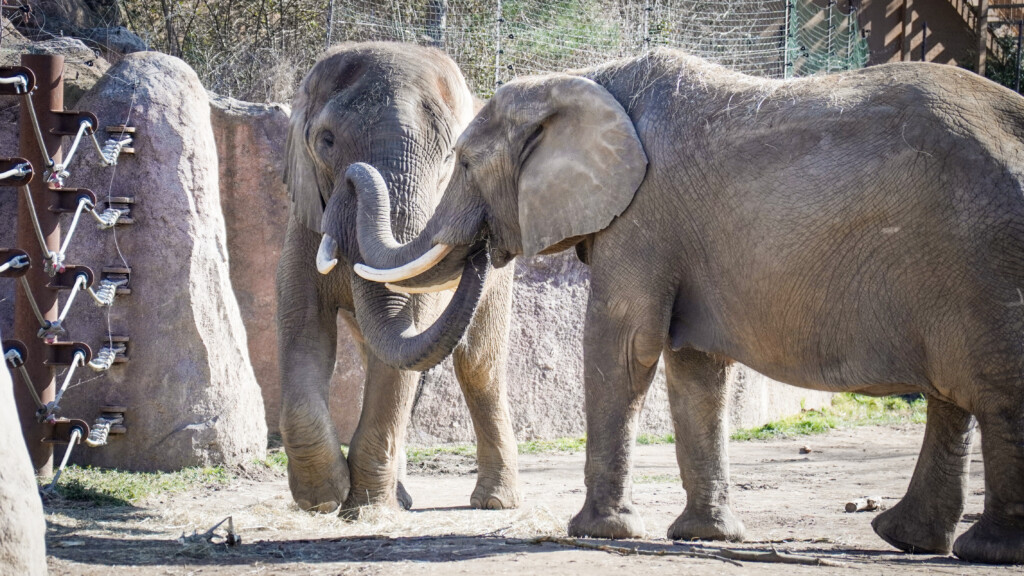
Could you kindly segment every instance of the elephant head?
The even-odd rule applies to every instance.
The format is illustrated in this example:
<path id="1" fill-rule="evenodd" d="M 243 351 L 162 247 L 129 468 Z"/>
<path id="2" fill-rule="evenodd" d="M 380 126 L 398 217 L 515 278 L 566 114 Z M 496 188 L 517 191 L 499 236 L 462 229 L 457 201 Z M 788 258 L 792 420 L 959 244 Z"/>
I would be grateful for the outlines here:
<path id="1" fill-rule="evenodd" d="M 354 241 L 358 202 L 351 191 L 356 179 L 344 176 L 352 163 L 364 162 L 378 167 L 378 186 L 385 196 L 383 216 L 397 241 L 411 240 L 423 229 L 454 168 L 453 142 L 472 117 L 476 104 L 457 66 L 439 51 L 388 42 L 338 46 L 318 61 L 299 88 L 294 101 L 287 147 L 289 161 L 285 178 L 292 195 L 294 216 L 310 228 L 324 233 L 316 264 L 321 274 L 341 274 L 338 280 L 351 281 L 354 312 L 369 349 L 391 365 L 396 356 L 409 360 L 403 366 L 413 370 L 440 360 L 452 350 L 471 318 L 485 279 L 487 254 L 480 250 L 459 252 L 466 260 L 465 284 L 433 328 L 420 335 L 413 335 L 414 307 L 408 294 L 394 292 L 381 285 L 347 273 L 350 266 L 363 261 Z M 347 265 L 335 269 L 340 259 Z"/>
<path id="2" fill-rule="evenodd" d="M 356 272 L 365 279 L 388 283 L 395 289 L 427 290 L 449 286 L 469 264 L 483 237 L 494 264 L 501 267 L 517 255 L 531 256 L 565 249 L 608 226 L 630 203 L 646 174 L 647 158 L 630 117 L 620 103 L 604 88 L 588 78 L 561 74 L 513 81 L 501 87 L 466 129 L 456 144 L 456 165 L 440 203 L 420 234 L 402 243 L 389 223 L 388 194 L 382 179 L 371 166 L 354 165 L 348 173 L 359 203 L 356 243 L 364 264 L 356 265 Z M 395 357 L 392 364 L 402 368 L 414 358 Z"/>

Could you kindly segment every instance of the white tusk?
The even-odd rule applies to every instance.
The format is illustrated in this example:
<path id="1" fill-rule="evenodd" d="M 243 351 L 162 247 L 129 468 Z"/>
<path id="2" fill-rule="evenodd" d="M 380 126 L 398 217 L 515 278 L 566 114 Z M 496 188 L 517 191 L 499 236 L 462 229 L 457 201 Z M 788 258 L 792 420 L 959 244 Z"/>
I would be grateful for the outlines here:
<path id="1" fill-rule="evenodd" d="M 336 257 L 337 251 L 337 242 L 330 236 L 325 233 L 322 238 L 316 257 L 316 263 L 317 269 L 320 274 L 325 275 L 332 271 L 338 262 Z"/>
<path id="2" fill-rule="evenodd" d="M 385 284 L 390 291 L 409 294 L 430 293 L 438 292 L 455 289 L 461 280 L 461 274 L 458 277 L 450 281 L 440 285 L 417 287 L 404 287 L 390 283 Z"/>
<path id="3" fill-rule="evenodd" d="M 384 283 L 402 281 L 417 276 L 433 267 L 453 250 L 454 246 L 443 244 L 437 244 L 417 259 L 402 266 L 391 269 L 377 269 L 361 264 L 356 264 L 354 269 L 358 275 L 367 280 Z"/>

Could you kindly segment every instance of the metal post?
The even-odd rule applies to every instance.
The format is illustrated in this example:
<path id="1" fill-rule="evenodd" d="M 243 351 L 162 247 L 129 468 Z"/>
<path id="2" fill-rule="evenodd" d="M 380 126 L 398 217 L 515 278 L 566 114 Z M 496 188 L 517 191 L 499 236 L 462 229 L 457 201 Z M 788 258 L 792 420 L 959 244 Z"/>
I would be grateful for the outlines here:
<path id="1" fill-rule="evenodd" d="M 427 34 L 431 39 L 430 45 L 443 49 L 445 46 L 445 37 L 448 6 L 447 0 L 430 0 L 428 3 L 429 14 L 427 20 Z"/>
<path id="2" fill-rule="evenodd" d="M 36 77 L 37 88 L 33 96 L 33 105 L 43 136 L 45 147 L 56 163 L 62 159 L 61 137 L 52 135 L 50 131 L 54 126 L 53 110 L 63 111 L 63 55 L 26 55 L 21 56 L 21 64 L 33 70 Z M 29 160 L 36 169 L 36 176 L 29 184 L 34 207 L 48 249 L 55 252 L 60 250 L 60 231 L 57 215 L 48 208 L 56 202 L 42 174 L 46 164 L 37 142 L 30 114 L 23 99 L 20 112 L 20 154 Z M 37 335 L 39 323 L 22 289 L 16 292 L 14 328 L 16 336 L 25 343 L 27 350 L 26 367 L 40 399 L 44 404 L 53 400 L 55 393 L 55 370 L 44 364 L 48 352 L 47 347 Z M 53 445 L 41 442 L 51 433 L 52 425 L 36 422 L 36 405 L 28 390 L 23 385 L 15 387 L 15 397 L 24 438 L 37 474 L 46 476 L 52 472 Z M 45 320 L 54 321 L 58 319 L 57 291 L 46 287 L 50 280 L 42 265 L 44 256 L 36 249 L 30 252 L 33 264 L 27 275 L 27 286 L 32 292 Z M 19 197 L 18 212 L 17 245 L 26 247 L 38 245 L 27 201 L 22 193 Z"/>
<path id="3" fill-rule="evenodd" d="M 835 4 L 835 0 L 829 0 L 827 7 L 827 38 L 826 61 L 826 74 L 831 73 L 831 67 L 833 52 L 833 5 Z"/>
<path id="4" fill-rule="evenodd" d="M 789 78 L 790 76 L 789 68 L 790 64 L 789 60 L 790 40 L 791 13 L 793 0 L 786 0 L 785 5 L 785 18 L 783 44 L 783 78 Z"/>
<path id="5" fill-rule="evenodd" d="M 496 39 L 495 54 L 495 67 L 494 86 L 495 90 L 502 84 L 501 79 L 500 72 L 502 48 L 502 23 L 504 22 L 502 8 L 502 0 L 496 0 L 496 7 L 495 36 Z"/>
<path id="6" fill-rule="evenodd" d="M 1018 20 L 1017 25 L 1017 42 L 1015 62 L 1015 91 L 1020 92 L 1021 63 L 1022 49 L 1022 32 L 1024 32 L 1024 20 Z"/>
<path id="7" fill-rule="evenodd" d="M 927 61 L 927 40 L 928 28 L 927 21 L 924 21 L 922 31 L 921 59 L 922 63 Z"/>
<path id="8" fill-rule="evenodd" d="M 976 70 L 979 75 L 985 76 L 988 45 L 988 0 L 979 0 L 977 16 L 977 28 L 976 32 L 978 37 L 977 56 Z"/>
<path id="9" fill-rule="evenodd" d="M 650 5 L 650 0 L 645 0 L 644 4 L 643 23 L 643 33 L 642 44 L 643 48 L 641 52 L 645 53 L 650 50 L 650 48 L 649 16 L 652 9 Z"/>
<path id="10" fill-rule="evenodd" d="M 325 49 L 330 47 L 332 43 L 332 33 L 333 23 L 334 7 L 335 3 L 334 0 L 329 0 L 326 18 L 326 28 Z"/>

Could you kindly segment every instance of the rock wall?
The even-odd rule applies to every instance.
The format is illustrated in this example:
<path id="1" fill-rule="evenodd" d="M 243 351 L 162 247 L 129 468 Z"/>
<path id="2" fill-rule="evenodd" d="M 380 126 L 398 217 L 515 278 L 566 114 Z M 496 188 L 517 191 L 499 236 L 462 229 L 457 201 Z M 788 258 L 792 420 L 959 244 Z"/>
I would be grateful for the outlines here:
<path id="1" fill-rule="evenodd" d="M 186 466 L 246 463 L 265 454 L 266 434 L 263 405 L 246 346 L 246 333 L 230 282 L 225 227 L 219 198 L 217 153 L 211 125 L 209 100 L 195 73 L 179 59 L 153 52 L 129 54 L 81 99 L 79 107 L 97 114 L 101 126 L 124 123 L 136 127 L 135 156 L 123 156 L 115 169 L 100 166 L 93 151 L 83 147 L 68 182 L 93 189 L 99 198 L 127 196 L 137 199 L 130 214 L 136 223 L 100 231 L 91 219 L 82 220 L 71 244 L 67 263 L 89 265 L 98 275 L 105 266 L 131 267 L 130 295 L 118 296 L 112 309 L 94 307 L 87 295 L 79 295 L 66 323 L 71 338 L 86 342 L 97 350 L 109 334 L 130 336 L 127 364 L 118 364 L 93 382 L 88 369 L 80 369 L 84 383 L 66 393 L 62 412 L 92 420 L 104 405 L 126 405 L 126 436 L 114 436 L 105 447 L 74 451 L 78 463 L 139 470 L 174 469 Z"/>
<path id="2" fill-rule="evenodd" d="M 0 574 L 36 576 L 46 574 L 45 543 L 45 528 L 43 510 L 30 459 L 18 425 L 18 416 L 15 410 L 12 379 L 5 365 L 0 367 L 0 422 L 5 423 L 0 429 Z"/>

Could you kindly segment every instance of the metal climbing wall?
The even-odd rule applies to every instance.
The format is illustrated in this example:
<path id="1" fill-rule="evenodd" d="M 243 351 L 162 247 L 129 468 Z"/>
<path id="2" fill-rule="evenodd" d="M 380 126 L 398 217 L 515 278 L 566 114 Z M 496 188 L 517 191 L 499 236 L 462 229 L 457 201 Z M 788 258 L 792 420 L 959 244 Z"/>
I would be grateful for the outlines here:
<path id="1" fill-rule="evenodd" d="M 93 447 L 105 444 L 110 433 L 124 433 L 124 406 L 106 406 L 90 425 L 86 420 L 62 416 L 60 403 L 79 369 L 87 366 L 98 373 L 108 370 L 115 362 L 126 360 L 123 338 L 98 343 L 96 354 L 88 343 L 71 340 L 65 322 L 80 292 L 86 293 L 97 306 L 111 307 L 128 282 L 127 274 L 96 274 L 90 268 L 65 263 L 65 256 L 83 217 L 92 218 L 99 228 L 114 231 L 115 227 L 130 222 L 129 202 L 99 201 L 91 190 L 66 186 L 79 148 L 93 147 L 102 165 L 115 166 L 121 154 L 130 152 L 132 129 L 122 124 L 105 128 L 109 136 L 101 146 L 97 135 L 101 130 L 98 118 L 89 112 L 63 111 L 63 57 L 48 55 L 22 55 L 21 66 L 0 68 L 0 94 L 20 97 L 20 158 L 0 158 L 0 186 L 17 188 L 18 199 L 17 248 L 0 248 L 0 277 L 16 278 L 20 285 L 15 302 L 15 339 L 2 341 L 5 360 L 15 376 L 15 396 L 23 433 L 37 475 L 47 475 L 52 471 L 53 443 L 68 444 L 53 483 L 57 482 L 74 446 L 82 442 Z M 62 239 L 62 214 L 67 221 Z M 65 149 L 64 138 L 72 139 Z M 66 293 L 61 305 L 59 293 Z"/>

